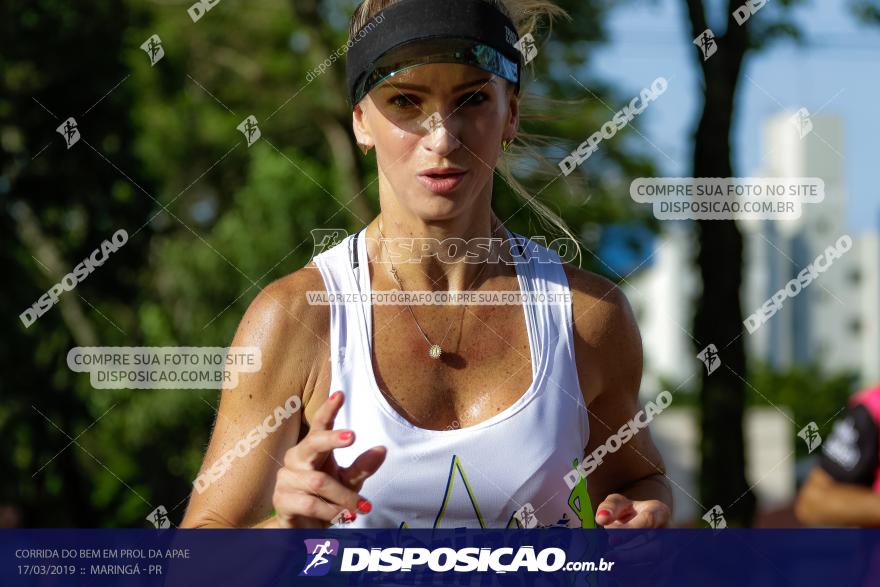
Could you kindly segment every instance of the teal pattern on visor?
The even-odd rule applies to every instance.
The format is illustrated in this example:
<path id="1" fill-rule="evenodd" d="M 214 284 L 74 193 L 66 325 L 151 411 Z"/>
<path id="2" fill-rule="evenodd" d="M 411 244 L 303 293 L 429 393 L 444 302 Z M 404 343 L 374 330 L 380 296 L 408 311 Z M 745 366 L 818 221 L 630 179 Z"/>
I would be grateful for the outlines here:
<path id="1" fill-rule="evenodd" d="M 415 66 L 433 63 L 455 63 L 473 66 L 498 76 L 514 84 L 515 92 L 519 92 L 523 57 L 520 51 L 518 34 L 513 21 L 490 0 L 400 0 L 383 9 L 351 37 L 358 40 L 350 45 L 346 59 L 346 84 L 352 108 L 375 86 L 399 72 Z"/>
<path id="2" fill-rule="evenodd" d="M 517 64 L 492 47 L 482 43 L 476 43 L 467 39 L 440 39 L 429 41 L 424 41 L 400 48 L 383 57 L 357 87 L 355 91 L 354 104 L 358 103 L 369 91 L 386 80 L 410 68 L 431 63 L 454 63 L 472 66 L 501 77 L 519 87 L 519 69 Z"/>

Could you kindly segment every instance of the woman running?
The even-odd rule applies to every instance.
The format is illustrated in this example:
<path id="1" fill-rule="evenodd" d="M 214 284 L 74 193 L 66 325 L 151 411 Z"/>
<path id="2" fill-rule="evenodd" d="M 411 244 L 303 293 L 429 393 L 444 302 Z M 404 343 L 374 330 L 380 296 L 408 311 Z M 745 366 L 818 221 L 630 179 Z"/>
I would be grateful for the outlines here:
<path id="1" fill-rule="evenodd" d="M 380 213 L 366 227 L 316 256 L 307 266 L 269 285 L 252 301 L 231 344 L 261 349 L 262 370 L 241 375 L 237 388 L 224 391 L 205 461 L 182 527 L 343 527 L 663 527 L 670 522 L 672 499 L 660 456 L 641 420 L 638 393 L 642 369 L 641 337 L 626 298 L 610 281 L 563 262 L 555 250 L 507 230 L 492 210 L 493 176 L 520 127 L 521 38 L 533 30 L 537 17 L 565 14 L 556 6 L 543 0 L 364 0 L 352 16 L 347 71 L 354 134 L 362 151 L 377 150 Z M 524 203 L 571 235 L 563 223 L 526 193 Z M 458 305 L 442 301 L 451 291 L 469 294 Z M 395 301 L 377 302 L 396 289 Z"/>

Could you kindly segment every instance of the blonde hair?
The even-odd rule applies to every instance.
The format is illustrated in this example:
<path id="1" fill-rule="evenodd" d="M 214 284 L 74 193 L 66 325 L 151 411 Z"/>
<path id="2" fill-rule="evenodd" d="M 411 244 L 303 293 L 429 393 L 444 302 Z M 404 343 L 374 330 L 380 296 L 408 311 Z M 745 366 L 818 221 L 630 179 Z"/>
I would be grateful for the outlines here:
<path id="1" fill-rule="evenodd" d="M 537 217 L 540 223 L 551 230 L 556 229 L 574 242 L 578 259 L 581 255 L 579 240 L 561 217 L 530 193 L 514 176 L 512 168 L 512 160 L 524 153 L 537 162 L 546 164 L 548 159 L 534 148 L 541 144 L 548 143 L 547 137 L 518 130 L 515 141 L 507 153 L 503 153 L 498 162 L 497 171 L 512 190 Z M 482 0 L 492 5 L 510 18 L 516 28 L 519 39 L 530 33 L 537 41 L 546 21 L 548 37 L 552 29 L 553 20 L 558 17 L 571 20 L 570 15 L 562 8 L 549 0 Z M 349 40 L 353 41 L 359 30 L 372 18 L 386 8 L 401 0 L 363 0 L 355 9 L 350 20 L 349 33 Z M 540 101 L 538 96 L 526 93 L 521 87 L 520 99 L 520 121 L 545 120 L 553 117 L 544 115 L 537 107 L 529 111 L 529 103 Z M 558 174 L 558 167 L 551 165 L 555 172 L 549 175 L 555 178 Z M 521 86 L 527 77 L 521 74 Z"/>

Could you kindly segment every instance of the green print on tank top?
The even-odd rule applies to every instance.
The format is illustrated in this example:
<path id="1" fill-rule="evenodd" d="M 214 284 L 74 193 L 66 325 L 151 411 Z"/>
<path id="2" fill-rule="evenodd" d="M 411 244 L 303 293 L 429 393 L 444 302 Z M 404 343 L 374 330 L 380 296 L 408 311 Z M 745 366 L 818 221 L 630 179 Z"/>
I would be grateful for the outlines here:
<path id="1" fill-rule="evenodd" d="M 460 460 L 456 454 L 452 458 L 443 499 L 434 522 L 433 528 L 439 528 L 457 483 L 461 484 L 465 491 L 473 509 L 474 517 L 479 523 L 480 528 L 486 528 L 485 520 L 481 512 L 475 495 Z M 585 478 L 581 478 L 569 494 L 568 503 L 575 516 L 581 523 L 580 528 L 595 528 L 594 516 L 589 495 L 587 491 L 587 483 Z M 513 511 L 510 515 L 506 528 L 522 528 L 523 524 L 516 516 L 517 511 Z M 409 528 L 408 522 L 402 521 L 398 528 Z M 564 513 L 562 519 L 557 523 L 565 521 L 567 525 L 567 513 Z M 577 468 L 578 460 L 576 457 L 573 461 L 573 466 Z"/>

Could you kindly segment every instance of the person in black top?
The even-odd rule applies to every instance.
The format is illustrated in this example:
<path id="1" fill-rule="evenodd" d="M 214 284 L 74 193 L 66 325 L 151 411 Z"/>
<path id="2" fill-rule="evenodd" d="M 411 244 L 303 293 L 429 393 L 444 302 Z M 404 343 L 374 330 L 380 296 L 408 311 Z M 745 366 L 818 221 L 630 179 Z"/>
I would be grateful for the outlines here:
<path id="1" fill-rule="evenodd" d="M 810 473 L 799 494 L 795 506 L 795 512 L 800 521 L 807 525 L 832 526 L 880 527 L 880 483 L 874 484 L 878 471 L 878 423 L 864 404 L 857 403 L 850 406 L 842 418 L 835 422 L 831 433 L 822 446 L 818 464 Z M 879 387 L 875 393 L 880 393 Z"/>

